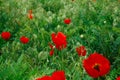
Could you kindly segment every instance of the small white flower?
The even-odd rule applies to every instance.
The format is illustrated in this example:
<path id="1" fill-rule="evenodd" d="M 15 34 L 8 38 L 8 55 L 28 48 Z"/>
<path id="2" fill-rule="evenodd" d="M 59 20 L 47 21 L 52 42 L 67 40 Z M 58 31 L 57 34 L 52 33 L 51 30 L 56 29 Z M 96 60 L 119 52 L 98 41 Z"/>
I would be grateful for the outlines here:
<path id="1" fill-rule="evenodd" d="M 85 36 L 82 34 L 81 33 L 80 38 L 83 38 Z"/>
<path id="2" fill-rule="evenodd" d="M 104 21 L 104 25 L 106 22 L 107 21 Z"/>
<path id="3" fill-rule="evenodd" d="M 53 46 L 53 49 L 55 49 L 55 46 Z"/>
<path id="4" fill-rule="evenodd" d="M 59 25 L 57 25 L 58 30 L 61 26 Z"/>

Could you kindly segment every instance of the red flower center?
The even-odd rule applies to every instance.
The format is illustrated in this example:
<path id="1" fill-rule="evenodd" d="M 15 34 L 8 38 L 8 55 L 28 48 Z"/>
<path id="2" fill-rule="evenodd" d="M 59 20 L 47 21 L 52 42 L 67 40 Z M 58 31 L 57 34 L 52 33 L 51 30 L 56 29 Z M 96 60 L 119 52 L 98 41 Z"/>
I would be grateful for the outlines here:
<path id="1" fill-rule="evenodd" d="M 96 71 L 100 72 L 100 64 L 95 64 L 93 67 L 93 69 L 98 70 Z"/>

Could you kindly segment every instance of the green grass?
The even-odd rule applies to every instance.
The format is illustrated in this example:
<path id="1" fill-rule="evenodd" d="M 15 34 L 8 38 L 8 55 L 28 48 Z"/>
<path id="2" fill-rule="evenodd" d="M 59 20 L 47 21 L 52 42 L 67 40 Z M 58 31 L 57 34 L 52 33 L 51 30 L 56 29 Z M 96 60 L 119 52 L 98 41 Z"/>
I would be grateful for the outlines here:
<path id="1" fill-rule="evenodd" d="M 63 70 L 65 71 L 67 80 L 94 80 L 83 70 L 82 65 L 81 57 L 78 56 L 75 50 L 76 47 L 80 45 L 84 45 L 87 49 L 87 56 L 95 51 L 102 54 L 110 60 L 111 64 L 111 69 L 109 73 L 105 76 L 105 80 L 115 80 L 116 77 L 120 75 L 120 19 L 120 2 L 117 0 L 96 0 L 96 3 L 91 0 L 74 0 L 76 1 L 68 0 L 14 0 L 1 0 L 0 3 L 0 34 L 4 31 L 10 31 L 12 35 L 11 39 L 8 41 L 4 41 L 0 36 L 0 80 L 33 80 L 37 77 L 40 77 L 46 75 L 51 75 L 52 72 L 56 70 Z M 49 54 L 50 49 L 48 45 L 49 42 L 52 43 L 51 37 L 51 33 L 53 32 L 57 32 L 60 31 L 64 33 L 67 37 L 67 48 L 61 51 L 56 50 L 54 55 L 51 57 Z M 19 38 L 23 35 L 24 35 L 30 38 L 30 42 L 25 45 L 21 44 Z M 32 20 L 29 20 L 27 16 L 29 10 L 32 10 L 34 16 Z M 71 18 L 72 21 L 70 25 L 66 25 L 63 20 L 66 18 Z M 84 37 L 80 39 L 80 35 L 84 35 Z"/>

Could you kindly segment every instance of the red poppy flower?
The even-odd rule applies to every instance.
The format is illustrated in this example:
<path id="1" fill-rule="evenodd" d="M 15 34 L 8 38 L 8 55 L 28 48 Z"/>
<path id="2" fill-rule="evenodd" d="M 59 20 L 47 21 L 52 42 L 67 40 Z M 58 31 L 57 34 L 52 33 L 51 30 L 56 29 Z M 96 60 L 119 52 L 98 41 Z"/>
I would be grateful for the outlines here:
<path id="1" fill-rule="evenodd" d="M 29 38 L 28 38 L 24 36 L 23 35 L 20 39 L 20 40 L 23 44 L 27 44 L 29 42 Z"/>
<path id="2" fill-rule="evenodd" d="M 120 76 L 119 75 L 116 79 L 116 80 L 120 80 Z"/>
<path id="3" fill-rule="evenodd" d="M 54 49 L 52 44 L 50 43 L 48 43 L 49 47 L 53 50 Z"/>
<path id="4" fill-rule="evenodd" d="M 35 79 L 38 80 L 54 80 L 49 76 L 43 76 L 43 77 Z"/>
<path id="5" fill-rule="evenodd" d="M 33 17 L 32 10 L 29 10 L 28 17 L 29 19 L 33 19 Z"/>
<path id="6" fill-rule="evenodd" d="M 53 80 L 66 80 L 66 79 L 64 71 L 55 71 L 52 75 Z"/>
<path id="7" fill-rule="evenodd" d="M 29 13 L 28 16 L 29 19 L 33 19 L 33 14 Z"/>
<path id="8" fill-rule="evenodd" d="M 85 56 L 86 54 L 86 50 L 84 46 L 81 46 L 76 48 L 76 52 L 77 52 L 79 56 Z"/>
<path id="9" fill-rule="evenodd" d="M 71 23 L 71 19 L 68 18 L 64 20 L 65 25 L 66 24 L 70 24 Z"/>
<path id="10" fill-rule="evenodd" d="M 49 42 L 49 46 L 51 49 L 49 53 L 51 57 L 54 53 L 54 48 L 52 44 L 50 43 Z"/>
<path id="11" fill-rule="evenodd" d="M 61 32 L 56 33 L 58 34 L 52 33 L 51 38 L 52 36 L 52 40 L 55 45 L 55 47 L 59 50 L 64 49 L 62 48 L 66 48 L 67 44 L 66 40 L 66 36 Z"/>
<path id="12" fill-rule="evenodd" d="M 10 32 L 3 32 L 2 31 L 1 36 L 4 40 L 8 40 L 11 36 Z"/>
<path id="13" fill-rule="evenodd" d="M 50 54 L 51 57 L 54 53 L 54 50 L 51 50 L 49 54 Z"/>
<path id="14" fill-rule="evenodd" d="M 109 60 L 100 54 L 96 53 L 92 53 L 94 54 L 91 54 L 88 58 L 83 61 L 83 66 L 88 74 L 92 77 L 95 78 L 99 78 L 97 77 L 103 76 L 109 72 L 110 68 L 110 64 Z"/>
<path id="15" fill-rule="evenodd" d="M 44 76 L 40 78 L 35 79 L 38 80 L 66 80 L 65 73 L 64 71 L 57 71 L 53 72 L 52 76 Z"/>

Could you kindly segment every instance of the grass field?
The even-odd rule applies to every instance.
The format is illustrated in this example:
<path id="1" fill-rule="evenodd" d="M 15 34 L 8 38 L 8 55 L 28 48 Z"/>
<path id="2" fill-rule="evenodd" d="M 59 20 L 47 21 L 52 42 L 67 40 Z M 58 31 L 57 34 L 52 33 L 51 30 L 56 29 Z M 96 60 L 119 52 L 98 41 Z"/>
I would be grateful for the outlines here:
<path id="1" fill-rule="evenodd" d="M 65 72 L 66 80 L 115 80 L 120 74 L 120 0 L 0 0 L 0 35 L 3 32 L 10 32 L 11 36 L 7 41 L 3 39 L 2 34 L 0 37 L 0 80 L 34 80 L 39 77 L 46 75 L 51 75 L 54 71 L 58 70 L 62 70 Z M 93 53 L 96 52 L 102 55 L 107 58 L 110 62 L 110 71 L 105 75 L 101 77 L 95 78 L 88 75 L 83 66 L 83 60 L 87 58 L 91 54 Z M 54 33 L 63 32 L 66 37 L 67 45 L 64 49 L 60 50 L 56 48 L 52 57 L 49 53 L 51 49 L 49 46 L 49 42 L 50 44 L 55 45 L 52 40 L 51 35 L 54 31 Z M 83 45 L 86 49 L 86 56 L 79 56 L 76 51 L 76 47 Z M 28 43 L 22 43 L 20 37 L 25 36 L 29 39 Z M 64 19 L 68 19 L 71 21 L 66 24 Z"/>

